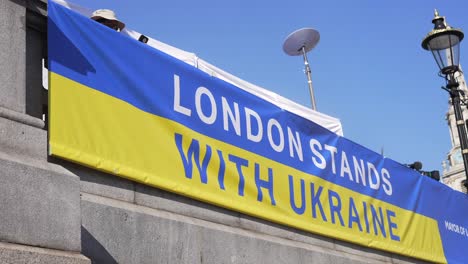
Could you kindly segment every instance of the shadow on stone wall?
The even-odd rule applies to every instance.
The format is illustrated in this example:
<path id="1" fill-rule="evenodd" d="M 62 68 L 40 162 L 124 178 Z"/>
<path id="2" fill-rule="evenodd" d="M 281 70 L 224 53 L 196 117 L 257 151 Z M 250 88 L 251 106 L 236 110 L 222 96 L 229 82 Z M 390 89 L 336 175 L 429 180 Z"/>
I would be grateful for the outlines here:
<path id="1" fill-rule="evenodd" d="M 85 227 L 81 226 L 81 238 L 82 254 L 86 256 L 92 260 L 92 263 L 107 264 L 114 263 L 118 263 L 100 242 L 93 236 L 88 231 Z"/>

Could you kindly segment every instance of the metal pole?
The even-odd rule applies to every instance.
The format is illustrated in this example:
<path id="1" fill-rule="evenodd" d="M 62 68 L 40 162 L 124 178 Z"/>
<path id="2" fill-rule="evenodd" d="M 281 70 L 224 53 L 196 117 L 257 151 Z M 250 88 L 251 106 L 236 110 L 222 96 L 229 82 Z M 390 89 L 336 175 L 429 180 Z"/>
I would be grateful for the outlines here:
<path id="1" fill-rule="evenodd" d="M 305 49 L 305 46 L 302 46 L 301 50 L 302 50 L 304 60 L 305 68 L 305 72 L 307 76 L 309 90 L 311 99 L 312 107 L 313 110 L 316 110 L 316 106 L 314 94 L 311 77 L 311 72 Z"/>
<path id="2" fill-rule="evenodd" d="M 468 189 L 468 175 L 467 171 L 468 167 L 468 140 L 464 121 L 460 101 L 460 93 L 458 89 L 459 85 L 454 76 L 450 76 L 449 81 L 447 87 L 449 91 L 451 98 L 455 116 L 456 122 L 459 138 L 464 165 L 464 170 L 466 179 L 464 184 Z"/>

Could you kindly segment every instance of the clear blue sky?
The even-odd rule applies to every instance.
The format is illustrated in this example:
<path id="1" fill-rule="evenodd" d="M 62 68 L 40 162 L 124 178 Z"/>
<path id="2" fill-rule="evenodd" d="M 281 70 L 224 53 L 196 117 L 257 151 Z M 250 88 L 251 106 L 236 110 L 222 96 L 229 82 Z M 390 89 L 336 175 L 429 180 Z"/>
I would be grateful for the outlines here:
<path id="1" fill-rule="evenodd" d="M 468 2 L 464 0 L 444 1 L 440 0 L 348 1 L 303 1 L 239 0 L 235 1 L 203 0 L 144 1 L 76 0 L 72 2 L 91 9 L 106 8 L 113 9 L 117 15 L 128 27 L 181 49 L 195 53 L 205 60 L 241 78 L 275 92 L 305 106 L 310 106 L 310 99 L 301 57 L 289 57 L 282 52 L 283 40 L 294 30 L 305 27 L 313 27 L 321 33 L 321 39 L 317 47 L 308 54 L 310 63 L 318 110 L 341 120 L 346 137 L 370 149 L 380 153 L 383 147 L 385 156 L 402 163 L 410 163 L 417 160 L 422 161 L 424 170 L 442 169 L 441 164 L 451 146 L 445 115 L 448 109 L 448 93 L 439 88 L 444 84 L 444 80 L 437 76 L 438 69 L 430 53 L 421 48 L 421 40 L 432 28 L 433 11 L 435 7 L 451 26 L 463 29 L 468 35 Z M 461 43 L 461 64 L 468 65 L 468 39 Z"/>

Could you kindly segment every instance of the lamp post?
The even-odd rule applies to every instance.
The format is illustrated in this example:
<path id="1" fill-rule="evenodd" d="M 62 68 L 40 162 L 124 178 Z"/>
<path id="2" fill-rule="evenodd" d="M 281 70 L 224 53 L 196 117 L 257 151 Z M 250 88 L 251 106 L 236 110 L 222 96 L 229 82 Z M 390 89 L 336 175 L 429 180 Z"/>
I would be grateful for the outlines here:
<path id="1" fill-rule="evenodd" d="M 461 98 L 462 92 L 459 88 L 459 84 L 456 78 L 456 73 L 461 74 L 459 66 L 459 45 L 464 36 L 462 30 L 449 27 L 445 21 L 445 17 L 440 16 L 436 9 L 432 22 L 435 28 L 422 40 L 422 47 L 426 50 L 430 50 L 432 53 L 440 70 L 439 75 L 445 78 L 446 82 L 446 87 L 441 87 L 449 93 L 454 110 L 456 122 L 464 165 L 466 179 L 464 185 L 468 188 L 468 139 L 467 135 L 461 107 L 462 102 Z M 467 105 L 464 101 L 463 104 Z"/>

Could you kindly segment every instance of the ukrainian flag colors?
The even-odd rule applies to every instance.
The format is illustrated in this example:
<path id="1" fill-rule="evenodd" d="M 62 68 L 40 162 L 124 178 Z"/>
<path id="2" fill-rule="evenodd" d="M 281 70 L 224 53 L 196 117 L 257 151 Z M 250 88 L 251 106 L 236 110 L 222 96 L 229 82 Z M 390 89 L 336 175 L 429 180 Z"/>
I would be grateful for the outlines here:
<path id="1" fill-rule="evenodd" d="M 467 198 L 432 180 L 300 117 L 234 86 L 212 77 L 163 53 L 111 30 L 49 1 L 50 128 L 49 126 L 49 148 L 50 154 L 105 172 L 274 222 L 361 245 L 435 262 L 461 263 L 464 259 L 464 249 L 468 243 Z"/>

